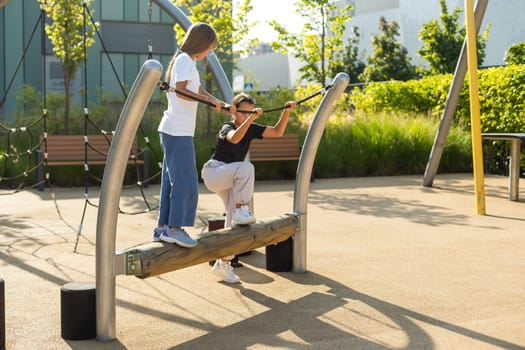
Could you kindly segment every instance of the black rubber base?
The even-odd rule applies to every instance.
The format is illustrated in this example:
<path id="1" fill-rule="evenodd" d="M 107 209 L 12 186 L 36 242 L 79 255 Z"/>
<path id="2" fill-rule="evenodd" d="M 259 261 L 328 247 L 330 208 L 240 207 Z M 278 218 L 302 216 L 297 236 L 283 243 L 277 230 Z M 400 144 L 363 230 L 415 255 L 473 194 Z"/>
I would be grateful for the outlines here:
<path id="1" fill-rule="evenodd" d="M 266 269 L 270 271 L 277 272 L 286 272 L 292 270 L 293 266 L 293 238 L 290 238 L 283 242 L 265 247 L 266 259 Z"/>
<path id="2" fill-rule="evenodd" d="M 96 297 L 95 282 L 71 282 L 61 287 L 61 337 L 68 340 L 84 340 L 96 338 Z"/>

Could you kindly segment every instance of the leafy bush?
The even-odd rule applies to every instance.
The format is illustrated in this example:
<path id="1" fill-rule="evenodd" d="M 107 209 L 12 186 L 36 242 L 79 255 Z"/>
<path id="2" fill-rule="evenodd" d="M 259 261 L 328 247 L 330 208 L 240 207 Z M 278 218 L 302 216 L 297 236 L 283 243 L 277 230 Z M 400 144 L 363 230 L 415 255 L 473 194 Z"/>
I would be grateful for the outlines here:
<path id="1" fill-rule="evenodd" d="M 351 100 L 358 110 L 368 114 L 372 114 L 380 112 L 393 112 L 411 115 L 415 113 L 419 114 L 440 115 L 443 111 L 452 79 L 451 74 L 426 77 L 422 79 L 403 82 L 396 81 L 385 83 L 373 83 L 360 90 L 354 90 L 351 94 Z M 525 65 L 511 65 L 509 66 L 485 69 L 480 71 L 478 76 L 480 107 L 480 116 L 483 132 L 517 132 L 525 130 L 525 91 L 523 87 L 525 83 Z M 468 87 L 467 79 L 461 91 L 455 122 L 466 127 L 470 127 L 470 111 Z"/>
<path id="2" fill-rule="evenodd" d="M 490 68 L 481 72 L 479 81 L 480 99 L 480 116 L 483 132 L 525 132 L 525 65 L 510 65 L 506 67 Z"/>

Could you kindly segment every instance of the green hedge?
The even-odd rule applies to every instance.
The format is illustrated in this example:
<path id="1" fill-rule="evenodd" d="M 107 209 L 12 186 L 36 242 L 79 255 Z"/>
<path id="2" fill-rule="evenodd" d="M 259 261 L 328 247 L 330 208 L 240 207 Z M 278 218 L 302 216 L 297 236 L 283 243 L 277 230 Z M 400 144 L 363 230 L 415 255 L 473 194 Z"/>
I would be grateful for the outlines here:
<path id="1" fill-rule="evenodd" d="M 507 67 L 493 68 L 487 69 L 481 72 L 479 81 L 480 99 L 480 115 L 483 132 L 525 132 L 525 65 L 511 65 Z"/>
<path id="2" fill-rule="evenodd" d="M 408 114 L 419 114 L 440 115 L 443 111 L 452 79 L 452 74 L 427 77 L 417 80 L 403 82 L 395 81 L 384 83 L 372 83 L 361 90 L 353 89 L 350 98 L 357 110 L 368 114 L 372 114 L 384 111 Z M 480 117 L 483 132 L 525 132 L 525 65 L 510 65 L 505 67 L 490 68 L 479 71 L 478 77 L 480 108 Z M 470 107 L 468 86 L 467 78 L 460 94 L 455 122 L 466 127 L 470 127 Z"/>

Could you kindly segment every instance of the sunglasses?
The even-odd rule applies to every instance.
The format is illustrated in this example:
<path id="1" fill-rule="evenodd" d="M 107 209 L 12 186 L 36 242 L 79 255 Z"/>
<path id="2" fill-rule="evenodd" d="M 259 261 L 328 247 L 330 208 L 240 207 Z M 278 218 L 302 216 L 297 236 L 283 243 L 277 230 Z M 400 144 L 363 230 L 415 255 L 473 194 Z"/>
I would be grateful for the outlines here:
<path id="1" fill-rule="evenodd" d="M 253 114 L 253 112 L 247 111 L 239 111 L 237 112 L 245 115 L 249 115 Z"/>

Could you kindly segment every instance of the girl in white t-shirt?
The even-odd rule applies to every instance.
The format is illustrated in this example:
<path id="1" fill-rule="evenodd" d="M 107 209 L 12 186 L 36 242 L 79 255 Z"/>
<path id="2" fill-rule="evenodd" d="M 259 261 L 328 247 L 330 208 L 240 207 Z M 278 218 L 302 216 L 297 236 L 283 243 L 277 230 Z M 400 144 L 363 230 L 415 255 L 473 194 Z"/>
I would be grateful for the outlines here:
<path id="1" fill-rule="evenodd" d="M 217 45 L 217 35 L 213 28 L 208 24 L 200 22 L 192 24 L 186 34 L 179 49 L 172 59 L 166 72 L 166 80 L 169 85 L 181 93 L 167 92 L 168 105 L 158 128 L 160 135 L 161 144 L 164 154 L 162 170 L 158 224 L 154 229 L 152 240 L 178 244 L 183 247 L 194 247 L 198 242 L 187 234 L 183 226 L 194 226 L 198 197 L 198 176 L 196 166 L 193 139 L 195 129 L 197 109 L 197 101 L 187 96 L 207 101 L 215 106 L 215 111 L 219 112 L 223 106 L 232 108 L 206 91 L 202 88 L 196 62 L 205 59 L 211 50 L 215 49 Z"/>

